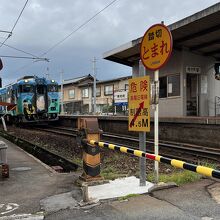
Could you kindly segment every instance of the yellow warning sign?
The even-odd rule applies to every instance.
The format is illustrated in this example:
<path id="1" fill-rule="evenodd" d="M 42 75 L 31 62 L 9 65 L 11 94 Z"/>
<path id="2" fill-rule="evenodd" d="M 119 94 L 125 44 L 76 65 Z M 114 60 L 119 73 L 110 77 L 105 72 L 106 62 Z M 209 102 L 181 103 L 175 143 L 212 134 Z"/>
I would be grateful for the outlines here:
<path id="1" fill-rule="evenodd" d="M 149 76 L 145 76 L 143 77 L 133 78 L 129 80 L 129 101 L 128 105 L 129 111 L 129 119 L 128 130 L 131 131 L 144 131 L 149 132 L 150 130 L 150 78 Z"/>
<path id="2" fill-rule="evenodd" d="M 141 54 L 140 52 L 142 62 L 146 68 L 150 69 L 151 70 L 157 70 L 164 66 L 169 59 L 170 56 L 172 51 L 172 36 L 169 30 L 165 25 L 161 24 L 155 24 L 148 29 L 144 35 L 142 39 L 141 46 Z"/>

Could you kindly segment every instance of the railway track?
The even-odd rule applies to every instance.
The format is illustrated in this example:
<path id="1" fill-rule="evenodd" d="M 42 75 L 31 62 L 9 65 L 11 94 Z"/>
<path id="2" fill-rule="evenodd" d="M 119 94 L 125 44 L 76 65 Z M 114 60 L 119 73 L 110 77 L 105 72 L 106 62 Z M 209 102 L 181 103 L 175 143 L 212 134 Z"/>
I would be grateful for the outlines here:
<path id="1" fill-rule="evenodd" d="M 22 138 L 17 137 L 16 135 L 12 134 L 9 132 L 0 131 L 0 135 L 13 143 L 17 145 L 24 150 L 40 160 L 49 166 L 53 168 L 54 166 L 54 168 L 58 166 L 62 167 L 62 171 L 60 172 L 68 172 L 75 171 L 78 169 L 79 165 L 55 153 L 50 151 L 39 145 L 26 140 Z"/>
<path id="2" fill-rule="evenodd" d="M 183 143 L 163 141 L 160 141 L 159 146 L 161 153 L 159 153 L 163 156 L 192 162 L 197 162 L 201 159 L 205 159 L 219 162 L 220 158 L 220 149 L 201 146 L 191 144 L 187 143 Z M 138 138 L 133 137 L 124 135 L 119 135 L 108 133 L 103 133 L 100 140 L 104 141 L 119 145 L 122 145 L 127 147 L 131 147 L 135 149 L 138 149 L 137 145 L 138 147 L 139 142 Z M 57 127 L 43 127 L 39 128 L 35 128 L 41 131 L 55 133 L 53 134 L 63 135 L 76 138 L 77 134 L 77 129 L 73 128 Z M 148 153 L 153 153 L 153 147 L 154 143 L 153 140 L 146 140 L 147 150 Z"/>

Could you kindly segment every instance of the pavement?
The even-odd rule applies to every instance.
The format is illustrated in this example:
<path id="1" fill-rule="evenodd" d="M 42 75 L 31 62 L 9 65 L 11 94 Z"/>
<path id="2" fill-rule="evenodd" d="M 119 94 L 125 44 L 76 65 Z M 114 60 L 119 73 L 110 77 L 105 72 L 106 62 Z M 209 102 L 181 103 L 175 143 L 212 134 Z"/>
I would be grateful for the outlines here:
<path id="1" fill-rule="evenodd" d="M 48 220 L 88 220 L 92 219 L 96 220 L 107 219 L 140 219 L 173 220 L 177 219 L 184 220 L 220 220 L 220 182 L 210 179 L 202 179 L 196 182 L 183 185 L 183 186 L 164 189 L 141 195 L 131 195 L 122 199 L 108 199 L 82 204 L 82 196 L 81 189 L 73 184 L 81 173 L 56 173 L 48 167 L 13 144 L 1 138 L 0 139 L 8 143 L 8 162 L 10 166 L 10 178 L 2 180 L 0 176 L 0 220 L 16 220 L 20 219 L 29 220 L 39 220 L 43 219 Z M 111 195 L 117 187 L 109 189 Z"/>
<path id="2" fill-rule="evenodd" d="M 7 179 L 2 179 L 0 174 L 0 220 L 5 218 L 2 216 L 8 216 L 14 214 L 16 215 L 21 214 L 34 214 L 41 211 L 40 205 L 40 201 L 45 198 L 51 196 L 72 191 L 74 194 L 77 201 L 77 199 L 81 200 L 81 190 L 72 183 L 79 177 L 76 173 L 57 173 L 44 164 L 15 145 L 4 139 L 0 137 L 0 140 L 3 140 L 8 146 L 7 152 L 8 162 L 10 169 L 10 177 Z"/>
<path id="3" fill-rule="evenodd" d="M 133 194 L 141 194 L 148 193 L 149 191 L 154 185 L 153 183 L 146 181 L 146 185 L 140 187 L 139 184 L 139 178 L 133 177 L 135 176 L 132 176 L 128 177 L 117 179 L 105 184 L 92 186 L 88 186 L 88 197 L 94 200 L 101 200 L 117 198 L 122 197 Z"/>

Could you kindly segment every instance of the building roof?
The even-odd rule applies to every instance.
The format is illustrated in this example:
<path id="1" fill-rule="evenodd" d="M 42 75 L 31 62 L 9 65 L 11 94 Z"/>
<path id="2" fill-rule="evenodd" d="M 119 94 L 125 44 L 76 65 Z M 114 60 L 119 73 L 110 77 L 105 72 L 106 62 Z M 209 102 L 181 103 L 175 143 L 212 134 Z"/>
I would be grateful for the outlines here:
<path id="1" fill-rule="evenodd" d="M 113 78 L 115 79 L 101 80 L 96 83 L 98 84 L 104 84 L 118 81 L 126 80 L 132 78 L 132 76 L 123 76 L 125 77 Z"/>
<path id="2" fill-rule="evenodd" d="M 209 56 L 213 57 L 217 60 L 220 60 L 220 2 L 214 5 L 199 12 L 187 17 L 168 26 L 172 34 L 173 40 L 173 44 L 175 49 L 187 48 L 192 52 L 200 54 L 204 56 Z M 140 60 L 140 44 L 143 37 L 140 37 L 116 48 L 103 54 L 103 58 L 109 60 L 129 66 L 133 66 L 135 61 Z"/>
<path id="3" fill-rule="evenodd" d="M 72 84 L 80 83 L 82 80 L 89 79 L 87 78 L 93 79 L 93 77 L 89 74 L 84 76 L 83 76 L 70 79 L 64 80 L 63 81 L 63 85 Z"/>

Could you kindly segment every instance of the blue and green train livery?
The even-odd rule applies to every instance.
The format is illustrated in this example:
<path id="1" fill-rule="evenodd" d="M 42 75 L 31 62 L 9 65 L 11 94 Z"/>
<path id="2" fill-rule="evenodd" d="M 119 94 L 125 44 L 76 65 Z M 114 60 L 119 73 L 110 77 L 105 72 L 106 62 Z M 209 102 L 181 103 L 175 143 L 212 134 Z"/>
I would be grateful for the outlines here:
<path id="1" fill-rule="evenodd" d="M 6 118 L 14 119 L 12 120 L 19 123 L 22 122 L 30 122 L 47 121 L 51 121 L 58 120 L 59 108 L 60 108 L 59 101 L 58 84 L 54 80 L 50 80 L 42 78 L 35 76 L 24 76 L 15 83 L 0 89 L 0 102 L 4 102 L 13 104 L 17 105 L 11 110 L 7 111 L 7 107 L 3 106 L 0 106 L 0 114 L 9 116 Z"/>

